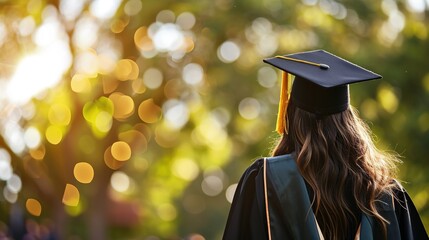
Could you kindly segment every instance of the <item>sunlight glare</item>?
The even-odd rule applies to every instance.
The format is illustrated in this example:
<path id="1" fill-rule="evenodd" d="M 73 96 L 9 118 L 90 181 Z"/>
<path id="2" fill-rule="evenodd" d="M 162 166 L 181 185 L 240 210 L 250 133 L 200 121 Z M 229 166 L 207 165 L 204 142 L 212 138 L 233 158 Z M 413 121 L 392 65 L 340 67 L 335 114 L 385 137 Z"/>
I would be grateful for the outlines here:
<path id="1" fill-rule="evenodd" d="M 76 19 L 82 11 L 85 1 L 83 0 L 61 0 L 60 2 L 59 9 L 64 18 L 70 21 L 72 21 Z"/>
<path id="2" fill-rule="evenodd" d="M 63 42 L 57 42 L 31 55 L 26 56 L 18 65 L 14 74 L 8 84 L 6 92 L 8 100 L 17 104 L 25 104 L 32 98 L 46 89 L 55 86 L 61 79 L 63 74 L 71 66 L 71 55 L 67 44 Z"/>
<path id="3" fill-rule="evenodd" d="M 152 24 L 149 30 L 153 33 L 152 37 L 154 45 L 157 50 L 161 52 L 167 52 L 177 50 L 184 45 L 185 39 L 183 34 L 181 31 L 179 26 L 171 23 L 162 24 L 158 22 L 156 25 Z"/>
<path id="4" fill-rule="evenodd" d="M 79 48 L 84 49 L 90 48 L 98 39 L 98 37 L 97 33 L 99 29 L 99 24 L 92 18 L 88 16 L 83 16 L 85 17 L 80 17 L 76 24 L 75 23 L 74 32 L 72 38 L 72 40 L 73 44 Z"/>
<path id="5" fill-rule="evenodd" d="M 41 143 L 41 139 L 40 132 L 34 127 L 30 127 L 26 129 L 24 135 L 24 140 L 28 148 L 33 149 L 37 148 L 40 144 Z"/>
<path id="6" fill-rule="evenodd" d="M 90 11 L 92 14 L 100 19 L 110 19 L 116 12 L 121 2 L 121 0 L 111 0 L 107 1 L 101 0 L 96 0 L 91 3 L 90 7 Z"/>
<path id="7" fill-rule="evenodd" d="M 31 16 L 29 16 L 24 18 L 19 22 L 18 31 L 21 36 L 28 36 L 34 32 L 36 24 L 34 18 Z"/>

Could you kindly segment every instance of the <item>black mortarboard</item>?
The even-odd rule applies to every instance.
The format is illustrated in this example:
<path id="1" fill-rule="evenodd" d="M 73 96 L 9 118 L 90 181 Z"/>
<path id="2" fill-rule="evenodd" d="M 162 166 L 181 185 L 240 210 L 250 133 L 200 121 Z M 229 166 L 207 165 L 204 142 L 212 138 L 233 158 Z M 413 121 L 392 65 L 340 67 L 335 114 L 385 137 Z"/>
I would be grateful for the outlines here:
<path id="1" fill-rule="evenodd" d="M 283 78 L 278 120 L 277 125 L 277 131 L 282 134 L 285 124 L 283 119 L 286 113 L 287 104 L 289 99 L 287 73 L 294 74 L 295 78 L 290 95 L 292 100 L 296 106 L 306 111 L 320 115 L 324 115 L 336 113 L 346 110 L 349 104 L 349 89 L 348 84 L 381 78 L 381 76 L 323 50 L 304 52 L 269 58 L 262 61 L 269 64 L 284 71 Z"/>

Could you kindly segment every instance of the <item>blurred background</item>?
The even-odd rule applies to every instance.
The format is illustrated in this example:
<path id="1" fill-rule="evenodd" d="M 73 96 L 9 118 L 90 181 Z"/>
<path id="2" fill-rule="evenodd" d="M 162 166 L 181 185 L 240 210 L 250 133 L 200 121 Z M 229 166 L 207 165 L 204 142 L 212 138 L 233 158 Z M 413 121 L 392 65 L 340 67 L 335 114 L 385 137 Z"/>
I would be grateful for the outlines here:
<path id="1" fill-rule="evenodd" d="M 383 75 L 383 80 L 352 85 L 352 103 L 372 128 L 378 148 L 399 152 L 403 157 L 399 175 L 420 213 L 425 225 L 429 229 L 429 106 L 429 29 L 429 0 L 338 1 L 332 0 L 183 0 L 0 0 L 0 235 L 15 239 L 184 239 L 197 240 L 221 238 L 236 184 L 245 168 L 257 158 L 269 154 L 278 137 L 274 130 L 277 109 L 279 72 L 261 62 L 264 57 L 314 49 L 324 49 Z"/>

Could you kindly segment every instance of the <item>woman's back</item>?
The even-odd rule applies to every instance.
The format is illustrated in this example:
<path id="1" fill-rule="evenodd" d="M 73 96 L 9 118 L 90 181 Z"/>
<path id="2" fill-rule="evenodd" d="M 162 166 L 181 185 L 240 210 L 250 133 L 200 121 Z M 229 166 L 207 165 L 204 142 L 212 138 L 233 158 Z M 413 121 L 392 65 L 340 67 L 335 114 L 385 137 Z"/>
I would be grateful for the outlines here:
<path id="1" fill-rule="evenodd" d="M 284 71 L 283 75 L 278 115 L 277 130 L 282 136 L 271 158 L 257 161 L 244 172 L 236 191 L 224 235 L 224 239 L 312 239 L 318 239 L 322 236 L 326 239 L 354 239 L 357 234 L 362 239 L 427 239 L 427 235 L 416 210 L 407 194 L 395 180 L 395 164 L 397 160 L 395 156 L 379 151 L 372 142 L 368 128 L 357 116 L 350 105 L 349 84 L 381 78 L 381 76 L 322 50 L 318 50 L 268 58 L 263 61 Z M 293 73 L 295 79 L 289 94 L 289 73 Z"/>
<path id="2" fill-rule="evenodd" d="M 329 239 L 347 239 L 351 232 L 355 232 L 358 226 L 359 218 L 361 212 L 375 217 L 378 223 L 384 226 L 387 222 L 379 213 L 375 205 L 377 197 L 383 194 L 391 195 L 394 187 L 395 157 L 381 152 L 375 147 L 364 124 L 356 115 L 351 107 L 339 113 L 321 116 L 297 108 L 292 100 L 289 104 L 287 115 L 289 122 L 288 132 L 284 134 L 273 155 L 281 155 L 293 152 L 297 153 L 296 161 L 301 174 L 305 180 L 312 204 L 312 208 L 319 222 L 323 234 Z"/>
<path id="3" fill-rule="evenodd" d="M 293 153 L 284 155 L 256 160 L 245 172 L 241 178 L 236 190 L 223 237 L 224 240 L 230 240 L 301 239 L 310 240 L 323 239 L 336 239 L 318 230 L 318 224 L 322 230 L 323 223 L 316 218 L 311 206 L 310 195 L 307 190 L 306 184 L 296 164 L 296 155 Z M 390 222 L 385 229 L 379 224 L 373 216 L 360 212 L 357 217 L 358 227 L 352 226 L 342 239 L 364 239 L 383 239 L 396 240 L 427 239 L 427 235 L 419 216 L 411 200 L 406 192 L 400 188 L 393 190 L 394 198 L 390 195 L 384 194 L 378 197 L 376 206 L 381 216 Z M 270 234 L 267 233 L 270 228 Z"/>

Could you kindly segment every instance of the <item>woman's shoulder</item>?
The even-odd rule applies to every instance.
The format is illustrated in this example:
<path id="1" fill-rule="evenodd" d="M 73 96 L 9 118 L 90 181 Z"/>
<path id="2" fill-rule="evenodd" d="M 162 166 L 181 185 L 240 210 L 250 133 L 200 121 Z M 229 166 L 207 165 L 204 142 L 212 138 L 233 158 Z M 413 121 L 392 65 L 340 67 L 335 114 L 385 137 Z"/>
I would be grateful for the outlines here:
<path id="1" fill-rule="evenodd" d="M 244 173 L 244 174 L 248 174 L 252 172 L 257 171 L 263 168 L 265 159 L 267 161 L 267 165 L 270 167 L 277 167 L 282 164 L 291 164 L 289 163 L 295 164 L 295 155 L 296 154 L 292 153 L 291 154 L 277 155 L 279 156 L 262 157 L 262 156 L 255 159 L 247 168 Z"/>
<path id="2" fill-rule="evenodd" d="M 295 160 L 295 154 L 294 152 L 292 153 L 281 155 L 269 157 L 266 157 L 267 161 L 269 161 L 271 163 L 278 162 L 282 161 Z"/>
<path id="3" fill-rule="evenodd" d="M 276 156 L 266 157 L 259 157 L 254 160 L 253 161 L 247 168 L 242 175 L 242 179 L 246 179 L 250 177 L 251 176 L 257 175 L 259 172 L 263 170 L 264 165 L 264 161 L 266 160 L 268 169 L 278 169 L 283 167 L 280 165 L 284 165 L 286 168 L 290 168 L 291 165 L 294 170 L 295 162 L 295 156 L 292 152 L 292 154 L 288 154 Z"/>

